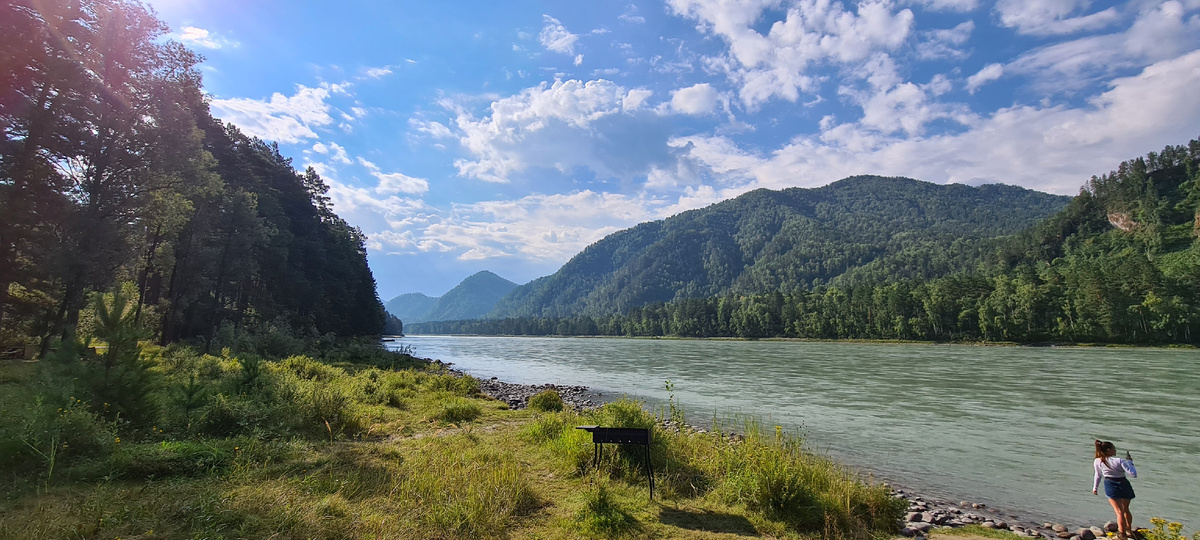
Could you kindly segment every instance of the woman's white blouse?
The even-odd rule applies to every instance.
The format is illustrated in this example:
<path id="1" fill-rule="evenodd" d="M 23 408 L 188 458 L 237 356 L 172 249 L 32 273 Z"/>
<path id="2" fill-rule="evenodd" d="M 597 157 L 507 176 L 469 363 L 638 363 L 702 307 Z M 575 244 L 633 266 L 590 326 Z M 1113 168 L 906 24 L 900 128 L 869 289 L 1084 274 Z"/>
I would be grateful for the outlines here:
<path id="1" fill-rule="evenodd" d="M 1114 478 L 1125 478 L 1127 474 L 1135 478 L 1137 477 L 1137 472 L 1132 461 L 1114 456 L 1104 459 L 1095 457 L 1094 464 L 1095 475 L 1094 476 L 1093 491 L 1097 491 L 1103 477 Z"/>

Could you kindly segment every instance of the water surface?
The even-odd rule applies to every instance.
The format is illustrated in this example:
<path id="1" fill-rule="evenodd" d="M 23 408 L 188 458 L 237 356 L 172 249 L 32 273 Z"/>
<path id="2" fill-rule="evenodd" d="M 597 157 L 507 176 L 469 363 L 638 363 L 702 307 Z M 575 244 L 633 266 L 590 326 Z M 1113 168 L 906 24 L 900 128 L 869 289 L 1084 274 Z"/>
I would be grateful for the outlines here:
<path id="1" fill-rule="evenodd" d="M 390 344 L 411 346 L 417 356 L 440 359 L 478 377 L 496 377 L 510 382 L 585 385 L 610 395 L 628 394 L 658 406 L 667 398 L 664 381 L 674 382 L 674 394 L 693 423 L 732 413 L 752 414 L 805 434 L 809 447 L 933 496 L 988 503 L 992 508 L 1017 510 L 1022 517 L 1080 523 L 1101 523 L 1114 517 L 1104 497 L 1091 495 L 1092 439 L 1112 440 L 1122 453 L 1130 449 L 1141 476 L 1133 482 L 1138 496 L 1132 507 L 1137 525 L 1145 525 L 1152 514 L 1183 522 L 1191 529 L 1200 528 L 1200 352 L 1189 350 L 990 347 L 935 345 L 643 339 L 409 336 Z"/>

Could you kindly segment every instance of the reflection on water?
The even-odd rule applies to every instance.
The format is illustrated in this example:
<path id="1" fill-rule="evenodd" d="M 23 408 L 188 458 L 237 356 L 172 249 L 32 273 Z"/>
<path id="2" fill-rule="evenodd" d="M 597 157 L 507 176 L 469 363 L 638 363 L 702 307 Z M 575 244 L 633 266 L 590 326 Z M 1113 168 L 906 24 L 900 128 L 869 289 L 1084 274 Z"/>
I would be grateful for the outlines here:
<path id="1" fill-rule="evenodd" d="M 629 394 L 656 404 L 667 398 L 664 381 L 673 381 L 675 396 L 693 420 L 734 413 L 757 415 L 806 434 L 809 446 L 935 496 L 976 501 L 1065 521 L 1099 523 L 1112 518 L 1107 501 L 1091 495 L 1092 439 L 1103 438 L 1132 453 L 1142 476 L 1136 480 L 1135 518 L 1140 522 L 1154 514 L 1200 527 L 1200 353 L 1188 350 L 987 347 L 757 341 L 411 336 L 387 345 L 410 345 L 418 356 L 448 361 L 478 377 L 495 377 L 512 382 L 586 385 L 610 395 Z"/>

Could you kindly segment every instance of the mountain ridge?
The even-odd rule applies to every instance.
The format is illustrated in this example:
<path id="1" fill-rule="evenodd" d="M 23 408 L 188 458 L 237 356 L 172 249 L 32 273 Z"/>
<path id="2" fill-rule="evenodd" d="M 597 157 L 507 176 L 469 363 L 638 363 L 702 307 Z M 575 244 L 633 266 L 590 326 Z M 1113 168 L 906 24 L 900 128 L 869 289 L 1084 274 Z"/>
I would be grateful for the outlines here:
<path id="1" fill-rule="evenodd" d="M 514 289 L 498 302 L 486 318 L 567 316 L 618 313 L 649 303 L 706 297 L 730 292 L 747 293 L 777 290 L 785 292 L 843 280 L 863 279 L 898 267 L 905 277 L 928 277 L 959 268 L 980 256 L 980 241 L 1017 232 L 1065 207 L 1071 198 L 1003 185 L 966 186 L 961 184 L 935 184 L 902 177 L 854 176 L 817 188 L 758 189 L 725 201 L 660 220 L 642 223 L 612 234 L 588 246 L 554 273 Z M 887 265 L 889 259 L 915 256 L 928 259 L 923 265 Z"/>

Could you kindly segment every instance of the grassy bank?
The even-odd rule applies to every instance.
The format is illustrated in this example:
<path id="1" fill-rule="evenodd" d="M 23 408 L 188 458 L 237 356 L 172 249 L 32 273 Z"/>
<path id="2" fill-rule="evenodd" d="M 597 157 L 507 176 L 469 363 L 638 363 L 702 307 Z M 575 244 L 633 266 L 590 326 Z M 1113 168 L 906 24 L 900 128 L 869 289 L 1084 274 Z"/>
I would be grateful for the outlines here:
<path id="1" fill-rule="evenodd" d="M 395 353 L 332 354 L 319 361 L 302 355 L 267 361 L 254 355 L 199 355 L 189 349 L 146 349 L 141 355 L 136 396 L 94 403 L 103 391 L 87 384 L 98 376 L 99 360 L 0 365 L 0 462 L 2 466 L 1 538 L 538 538 L 618 537 L 705 538 L 762 535 L 781 537 L 874 538 L 894 533 L 904 505 L 843 467 L 805 452 L 797 437 L 751 424 L 736 427 L 743 436 L 737 442 L 718 433 L 690 434 L 665 430 L 638 402 L 620 401 L 588 413 L 554 411 L 553 400 L 539 410 L 510 411 L 504 404 L 478 395 L 477 382 Z M 654 429 L 655 500 L 650 502 L 640 449 L 607 450 L 598 469 L 593 469 L 590 435 L 573 427 L 582 423 Z"/>

